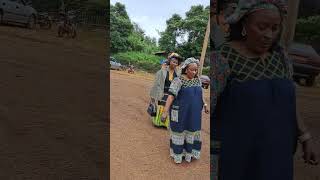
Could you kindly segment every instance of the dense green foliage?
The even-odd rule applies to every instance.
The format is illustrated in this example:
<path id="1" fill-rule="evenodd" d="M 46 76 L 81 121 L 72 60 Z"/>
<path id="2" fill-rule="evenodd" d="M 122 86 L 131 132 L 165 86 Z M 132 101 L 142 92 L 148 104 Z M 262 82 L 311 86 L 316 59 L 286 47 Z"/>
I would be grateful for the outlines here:
<path id="1" fill-rule="evenodd" d="M 113 53 L 128 51 L 129 49 L 129 42 L 128 38 L 131 34 L 133 30 L 133 26 L 125 9 L 124 5 L 120 3 L 116 3 L 113 7 L 113 5 L 110 6 L 110 26 L 111 46 L 111 52 L 115 52 Z"/>
<path id="2" fill-rule="evenodd" d="M 113 56 L 122 64 L 131 64 L 138 68 L 138 69 L 142 69 L 149 72 L 155 72 L 159 70 L 161 66 L 159 63 L 161 59 L 165 59 L 165 57 L 162 57 L 148 54 L 141 52 L 121 52 L 123 53 L 118 53 Z"/>
<path id="3" fill-rule="evenodd" d="M 209 6 L 205 7 L 201 5 L 192 6 L 190 10 L 186 13 L 186 18 L 184 19 L 177 14 L 172 15 L 172 17 L 166 21 L 167 27 L 164 32 L 161 32 L 161 37 L 159 40 L 159 44 L 162 49 L 168 52 L 174 51 L 177 52 L 185 57 L 195 57 L 199 58 L 201 54 L 202 46 L 208 21 L 210 11 L 209 10 Z"/>
<path id="4" fill-rule="evenodd" d="M 204 67 L 202 71 L 202 74 L 205 75 L 209 76 L 210 72 L 210 66 L 206 66 L 208 67 Z"/>
<path id="5" fill-rule="evenodd" d="M 124 5 L 120 3 L 115 4 L 110 6 L 110 20 L 111 28 L 110 26 L 111 44 L 111 52 L 116 53 L 130 51 L 135 51 L 148 53 L 150 54 L 158 50 L 155 39 L 150 37 L 146 36 L 144 30 L 137 24 L 131 21 L 127 13 Z"/>
<path id="6" fill-rule="evenodd" d="M 200 58 L 201 52 L 209 15 L 209 7 L 203 7 L 202 5 L 192 6 L 188 12 L 186 12 L 186 17 L 183 19 L 179 14 L 173 14 L 171 18 L 166 21 L 167 26 L 164 32 L 160 32 L 160 38 L 157 46 L 157 39 L 146 36 L 144 30 L 137 24 L 131 21 L 124 5 L 120 3 L 110 5 L 110 16 L 111 54 L 123 64 L 132 64 L 139 68 L 150 72 L 154 72 L 160 68 L 159 60 L 165 58 L 165 57 L 154 56 L 153 54 L 158 51 L 177 52 L 186 58 L 189 57 L 193 57 Z M 204 64 L 208 66 L 208 62 Z"/>
<path id="7" fill-rule="evenodd" d="M 311 43 L 315 41 L 319 41 L 320 39 L 320 30 L 319 32 L 320 26 L 320 16 L 312 16 L 305 18 L 301 18 L 297 20 L 296 29 L 295 40 L 304 42 L 305 43 Z"/>

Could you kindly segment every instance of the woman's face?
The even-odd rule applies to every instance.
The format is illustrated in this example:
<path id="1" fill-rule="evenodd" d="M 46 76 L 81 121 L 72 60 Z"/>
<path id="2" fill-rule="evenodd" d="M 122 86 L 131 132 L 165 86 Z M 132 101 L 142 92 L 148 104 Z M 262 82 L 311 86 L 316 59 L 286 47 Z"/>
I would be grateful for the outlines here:
<path id="1" fill-rule="evenodd" d="M 176 68 L 178 65 L 178 60 L 174 58 L 173 57 L 170 61 L 170 68 Z"/>
<path id="2" fill-rule="evenodd" d="M 192 63 L 190 64 L 189 64 L 186 70 L 186 74 L 189 79 L 191 79 L 195 77 L 197 75 L 198 71 L 198 65 L 196 63 Z"/>
<path id="3" fill-rule="evenodd" d="M 265 9 L 267 10 L 261 10 L 254 12 L 248 16 L 248 17 L 244 25 L 247 35 L 246 40 L 245 40 L 247 45 L 248 44 L 250 49 L 256 53 L 261 54 L 265 53 L 266 52 L 270 49 L 272 45 L 277 39 L 279 35 L 280 31 L 281 17 L 279 11 L 269 10 Z"/>

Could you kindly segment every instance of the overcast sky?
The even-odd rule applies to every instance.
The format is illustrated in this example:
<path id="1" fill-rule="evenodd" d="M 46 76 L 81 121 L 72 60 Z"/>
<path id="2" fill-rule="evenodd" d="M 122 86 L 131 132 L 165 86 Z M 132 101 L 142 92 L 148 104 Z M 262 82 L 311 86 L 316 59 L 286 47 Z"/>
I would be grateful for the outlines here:
<path id="1" fill-rule="evenodd" d="M 125 5 L 126 9 L 131 21 L 138 23 L 145 32 L 146 36 L 154 37 L 158 40 L 160 36 L 156 30 L 164 31 L 166 27 L 166 20 L 170 18 L 174 13 L 181 15 L 184 19 L 185 13 L 189 10 L 191 6 L 195 5 L 199 5 L 210 6 L 210 0 L 159 0 L 161 1 L 155 0 L 110 0 L 111 4 L 114 5 L 117 1 Z"/>

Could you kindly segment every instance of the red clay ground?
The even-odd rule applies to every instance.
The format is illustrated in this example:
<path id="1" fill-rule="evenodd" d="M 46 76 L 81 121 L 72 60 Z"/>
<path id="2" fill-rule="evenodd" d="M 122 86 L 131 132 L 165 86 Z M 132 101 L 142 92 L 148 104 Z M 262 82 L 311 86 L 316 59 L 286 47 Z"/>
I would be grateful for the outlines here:
<path id="1" fill-rule="evenodd" d="M 168 146 L 168 132 L 164 129 L 160 129 L 153 127 L 146 113 L 146 109 L 149 99 L 148 95 L 152 84 L 153 77 L 146 74 L 134 75 L 130 75 L 124 72 L 111 71 L 110 85 L 111 89 L 111 147 L 110 151 L 111 161 L 111 179 L 137 179 L 141 180 L 146 179 L 190 179 L 209 180 L 209 128 L 210 124 L 208 115 L 204 115 L 202 127 L 203 127 L 203 147 L 201 160 L 193 162 L 190 164 L 185 163 L 180 165 L 175 165 L 169 157 Z M 310 88 L 298 87 L 298 100 L 302 107 L 302 114 L 306 118 L 306 123 L 315 137 L 316 149 L 319 153 L 320 147 L 319 139 L 320 119 L 320 88 Z M 301 152 L 299 151 L 296 156 L 295 175 L 295 180 L 320 180 L 320 175 L 319 167 L 308 167 L 303 164 L 301 158 Z M 206 94 L 208 100 L 208 91 Z"/>
<path id="2" fill-rule="evenodd" d="M 0 118 L 0 180 L 62 180 L 106 179 L 107 141 L 106 132 L 107 126 L 106 119 L 106 102 L 105 33 L 93 37 L 83 33 L 79 33 L 79 39 L 65 41 L 56 37 L 56 32 L 44 31 L 37 32 L 22 28 L 0 26 Z M 82 42 L 91 43 L 91 37 L 97 46 L 92 48 Z M 95 40 L 100 38 L 100 42 Z"/>
<path id="3" fill-rule="evenodd" d="M 202 140 L 203 142 L 201 159 L 193 162 L 189 164 L 185 162 L 177 166 L 169 156 L 169 139 L 167 130 L 153 127 L 151 121 L 148 117 L 146 110 L 149 99 L 148 95 L 152 84 L 152 77 L 149 75 L 129 75 L 125 72 L 119 72 L 111 71 L 111 103 L 111 122 L 110 126 L 111 138 L 110 150 L 111 162 L 111 179 L 117 180 L 132 179 L 132 180 L 157 179 L 194 180 L 192 179 L 206 180 L 210 179 L 209 164 L 210 127 L 209 120 L 209 115 L 204 113 L 202 123 Z M 208 91 L 206 91 L 206 97 L 208 103 Z"/>
<path id="4" fill-rule="evenodd" d="M 64 41 L 56 38 L 56 32 L 44 31 L 36 32 L 20 28 L 0 26 L 0 119 L 0 179 L 17 180 L 27 179 L 42 180 L 84 180 L 109 179 L 106 177 L 107 137 L 106 130 L 108 126 L 106 122 L 106 96 L 105 41 L 105 33 L 94 37 L 93 34 L 82 32 L 77 40 Z M 124 73 L 111 72 L 111 147 L 110 151 L 111 179 L 119 180 L 134 179 L 189 179 L 209 179 L 209 120 L 208 115 L 204 115 L 203 122 L 203 147 L 201 160 L 188 164 L 174 165 L 168 155 L 168 138 L 166 130 L 154 128 L 145 112 L 148 101 L 148 92 L 152 82 L 152 78 Z M 308 125 L 316 140 L 316 150 L 320 151 L 320 88 L 299 88 L 298 92 L 299 102 L 302 106 L 302 111 Z M 320 180 L 320 167 L 307 167 L 301 163 L 300 153 L 297 153 L 296 180 Z"/>

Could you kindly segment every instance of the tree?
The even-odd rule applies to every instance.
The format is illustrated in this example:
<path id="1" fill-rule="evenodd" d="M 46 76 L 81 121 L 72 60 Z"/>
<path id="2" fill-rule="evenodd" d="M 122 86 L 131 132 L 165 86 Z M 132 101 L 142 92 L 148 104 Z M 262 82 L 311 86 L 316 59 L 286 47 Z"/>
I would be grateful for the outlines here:
<path id="1" fill-rule="evenodd" d="M 319 15 L 320 11 L 320 3 L 319 1 L 309 0 L 300 0 L 299 7 L 299 17 L 303 18 L 311 16 Z"/>
<path id="2" fill-rule="evenodd" d="M 200 57 L 203 42 L 210 12 L 210 6 L 205 7 L 201 5 L 192 6 L 188 12 L 186 12 L 186 18 L 182 19 L 179 15 L 175 14 L 166 22 L 167 26 L 164 32 L 160 33 L 161 37 L 159 41 L 160 48 L 168 52 L 175 51 L 184 56 L 185 57 Z"/>
<path id="3" fill-rule="evenodd" d="M 145 32 L 144 31 L 139 25 L 140 24 L 138 24 L 134 22 L 133 21 L 133 26 L 134 32 L 138 33 L 142 38 L 145 36 Z"/>
<path id="4" fill-rule="evenodd" d="M 183 30 L 184 34 L 186 34 L 188 38 L 188 40 L 179 46 L 179 51 L 188 57 L 200 57 L 203 42 L 208 21 L 210 11 L 210 7 L 209 6 L 205 8 L 201 5 L 197 5 L 199 6 L 192 6 L 190 10 L 186 13 L 186 17 L 183 24 Z"/>
<path id="5" fill-rule="evenodd" d="M 166 23 L 167 27 L 166 27 L 165 31 L 160 33 L 161 36 L 159 40 L 159 44 L 160 48 L 169 52 L 177 48 L 177 38 L 181 35 L 181 31 L 183 20 L 181 16 L 177 14 L 173 14 L 171 18 L 166 21 Z"/>
<path id="6" fill-rule="evenodd" d="M 133 30 L 133 25 L 132 25 L 124 5 L 120 3 L 116 3 L 113 7 L 113 5 L 110 6 L 110 26 L 111 46 L 111 52 L 115 52 L 114 53 L 123 51 L 127 51 L 129 46 L 129 42 L 128 38 L 131 34 Z"/>
<path id="7" fill-rule="evenodd" d="M 320 16 L 311 16 L 307 18 L 299 18 L 297 21 L 296 29 L 295 40 L 301 41 L 305 43 L 312 43 L 316 41 L 319 42 L 320 38 L 320 34 L 319 30 L 320 26 Z"/>

